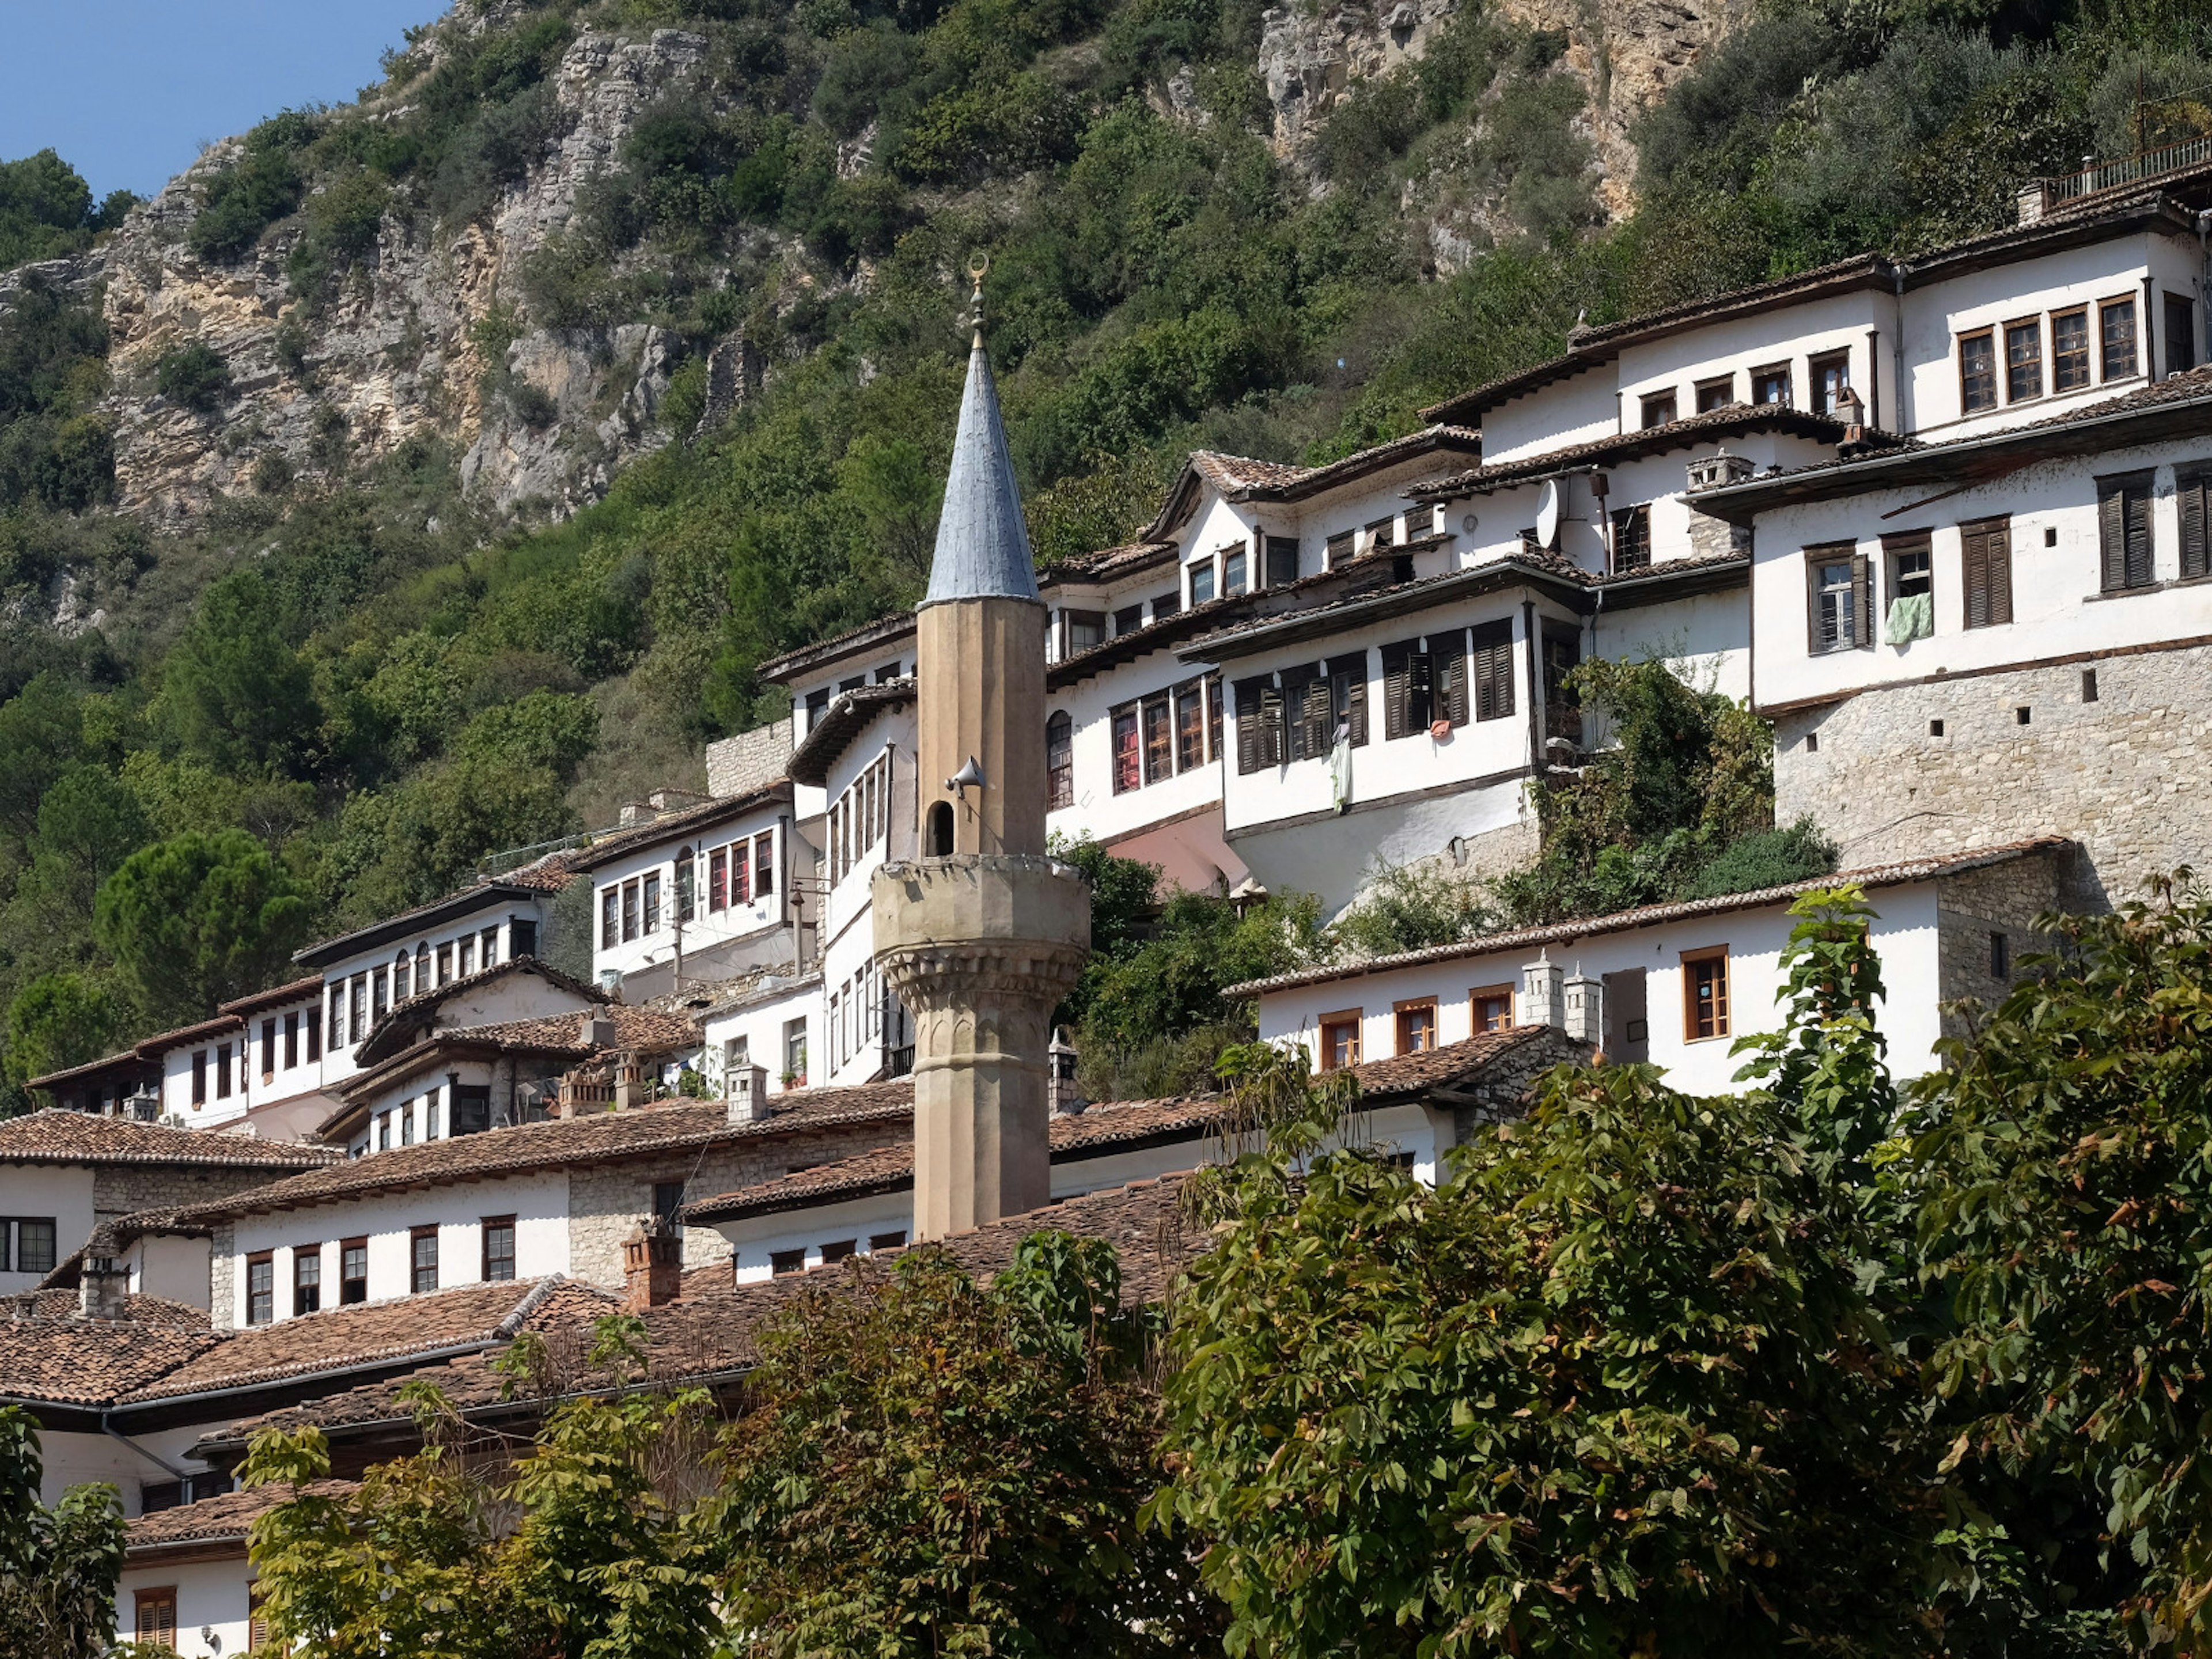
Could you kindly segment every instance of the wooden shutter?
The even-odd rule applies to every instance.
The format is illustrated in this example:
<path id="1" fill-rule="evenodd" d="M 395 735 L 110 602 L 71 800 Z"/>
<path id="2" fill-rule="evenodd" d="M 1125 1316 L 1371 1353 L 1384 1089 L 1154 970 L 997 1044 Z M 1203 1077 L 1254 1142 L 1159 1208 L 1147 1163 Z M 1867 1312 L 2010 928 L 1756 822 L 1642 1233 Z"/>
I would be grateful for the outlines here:
<path id="1" fill-rule="evenodd" d="M 1271 684 L 1265 677 L 1237 681 L 1234 686 L 1237 726 L 1237 769 L 1241 775 L 1252 773 L 1266 763 L 1262 757 L 1263 692 Z"/>
<path id="2" fill-rule="evenodd" d="M 1964 596 L 1964 626 L 1969 629 L 1988 626 L 1990 619 L 1989 612 L 1990 586 L 1986 538 L 1980 526 L 1963 526 L 1961 532 L 1962 572 Z"/>
<path id="3" fill-rule="evenodd" d="M 1808 548 L 1804 552 L 1807 607 L 1808 646 L 1808 654 L 1821 654 L 1826 648 L 1821 627 L 1821 613 L 1823 549 Z"/>
<path id="4" fill-rule="evenodd" d="M 2152 473 L 2146 471 L 2098 479 L 2102 583 L 2105 592 L 2149 586 L 2153 578 L 2153 552 L 2149 513 Z"/>
<path id="5" fill-rule="evenodd" d="M 1472 671 L 1474 716 L 1478 721 L 1509 717 L 1516 711 L 1511 623 L 1503 620 L 1477 626 L 1472 632 Z"/>
<path id="6" fill-rule="evenodd" d="M 1991 625 L 2008 624 L 2013 619 L 2009 554 L 2009 522 L 2008 519 L 1990 521 L 1983 527 L 1984 560 L 1988 590 L 1986 605 L 1989 621 Z"/>
<path id="7" fill-rule="evenodd" d="M 1285 707 L 1288 710 L 1291 735 L 1289 754 L 1291 760 L 1326 757 L 1333 742 L 1333 722 L 1329 686 L 1325 670 L 1304 665 L 1281 672 Z"/>
<path id="8" fill-rule="evenodd" d="M 1872 590 L 1869 560 L 1865 555 L 1855 552 L 1851 557 L 1854 636 L 1851 645 L 1863 648 L 1871 647 L 1874 636 L 1871 623 Z"/>
<path id="9" fill-rule="evenodd" d="M 2212 573 L 2212 560 L 2208 560 L 2207 533 L 2207 477 L 2212 468 L 2198 466 L 2177 469 L 2177 502 L 2179 535 L 2180 574 L 2185 579 L 2201 577 Z"/>
<path id="10" fill-rule="evenodd" d="M 1469 677 L 1465 631 L 1455 629 L 1441 635 L 1429 635 L 1429 660 L 1434 689 L 1431 717 L 1443 719 L 1455 727 L 1466 725 L 1470 718 Z"/>
<path id="11" fill-rule="evenodd" d="M 174 1651 L 176 1645 L 176 1590 L 173 1587 L 158 1589 L 143 1589 L 137 1592 L 135 1612 L 136 1640 L 141 1644 Z"/>
<path id="12" fill-rule="evenodd" d="M 1417 651 L 1413 641 L 1382 645 L 1381 653 L 1384 687 L 1386 740 L 1395 740 L 1409 735 L 1412 729 L 1411 690 L 1411 662 Z"/>
<path id="13" fill-rule="evenodd" d="M 1328 665 L 1333 699 L 1335 682 L 1340 678 L 1346 682 L 1346 720 L 1350 727 L 1349 742 L 1352 747 L 1364 746 L 1369 739 L 1367 700 L 1367 656 L 1364 651 L 1329 659 Z M 1334 722 L 1333 719 L 1329 736 L 1333 744 Z"/>

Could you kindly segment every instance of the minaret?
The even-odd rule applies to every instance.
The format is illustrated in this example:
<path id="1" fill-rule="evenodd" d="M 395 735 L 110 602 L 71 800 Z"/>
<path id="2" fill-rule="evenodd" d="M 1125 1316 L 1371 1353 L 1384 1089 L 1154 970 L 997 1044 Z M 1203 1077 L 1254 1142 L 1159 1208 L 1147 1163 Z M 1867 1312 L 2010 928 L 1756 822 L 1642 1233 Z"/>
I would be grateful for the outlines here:
<path id="1" fill-rule="evenodd" d="M 979 266 L 973 343 L 927 591 L 917 617 L 917 801 L 922 858 L 879 870 L 872 889 L 874 939 L 880 970 L 916 1022 L 915 1235 L 938 1238 L 1038 1207 L 1049 1200 L 1048 1115 L 1050 1014 L 1079 977 L 1090 943 L 1089 888 L 1076 872 L 1045 856 L 1045 618 L 983 338 Z"/>

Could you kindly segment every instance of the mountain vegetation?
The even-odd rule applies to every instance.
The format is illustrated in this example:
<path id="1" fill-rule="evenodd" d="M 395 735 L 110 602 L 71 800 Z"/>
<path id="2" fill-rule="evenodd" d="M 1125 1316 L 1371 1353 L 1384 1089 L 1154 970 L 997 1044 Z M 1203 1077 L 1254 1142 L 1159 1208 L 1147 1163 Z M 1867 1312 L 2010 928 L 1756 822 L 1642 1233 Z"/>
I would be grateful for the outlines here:
<path id="1" fill-rule="evenodd" d="M 1581 80 L 1561 39 L 1522 24 L 1509 0 L 1466 0 L 1416 61 L 1353 83 L 1310 141 L 1278 153 L 1255 0 L 470 0 L 390 58 L 376 119 L 353 106 L 281 112 L 210 160 L 199 211 L 181 231 L 201 259 L 246 264 L 280 246 L 290 309 L 276 347 L 283 373 L 312 391 L 309 327 L 358 301 L 380 245 L 465 238 L 559 142 L 553 70 L 586 33 L 682 29 L 705 43 L 705 89 L 653 105 L 524 273 L 520 311 L 496 310 L 477 328 L 489 367 L 469 395 L 527 425 L 559 418 L 543 391 L 504 367 L 520 330 L 651 322 L 686 354 L 654 416 L 667 442 L 616 475 L 604 499 L 561 522 L 497 513 L 463 488 L 455 447 L 427 434 L 357 464 L 342 420 L 316 427 L 311 478 L 273 451 L 252 463 L 251 485 L 179 526 L 117 508 L 115 397 L 152 398 L 211 445 L 252 443 L 220 341 L 180 343 L 139 380 L 117 380 L 97 298 L 45 266 L 0 281 L 0 1100 L 19 1104 L 23 1078 L 212 1003 L 288 942 L 432 897 L 498 854 L 608 821 L 617 801 L 696 775 L 702 742 L 776 713 L 762 660 L 913 600 L 923 575 L 957 399 L 968 260 L 989 252 L 985 305 L 1036 548 L 1046 561 L 1124 540 L 1191 447 L 1316 461 L 1409 429 L 1423 404 L 1556 349 L 1579 314 L 1598 322 L 1875 246 L 1905 249 L 2003 222 L 2019 179 L 2211 122 L 2212 33 L 2182 0 L 1778 0 L 1730 33 L 1642 120 L 1633 213 L 1605 210 Z M 123 212 L 46 155 L 0 168 L 0 264 L 81 251 Z M 270 868 L 238 881 L 181 953 L 135 934 L 137 909 L 103 891 L 142 850 L 161 869 L 237 859 L 232 834 L 257 842 Z M 738 332 L 767 369 L 760 395 L 708 422 L 708 351 Z M 110 803 L 88 841 L 65 828 L 64 806 Z"/>

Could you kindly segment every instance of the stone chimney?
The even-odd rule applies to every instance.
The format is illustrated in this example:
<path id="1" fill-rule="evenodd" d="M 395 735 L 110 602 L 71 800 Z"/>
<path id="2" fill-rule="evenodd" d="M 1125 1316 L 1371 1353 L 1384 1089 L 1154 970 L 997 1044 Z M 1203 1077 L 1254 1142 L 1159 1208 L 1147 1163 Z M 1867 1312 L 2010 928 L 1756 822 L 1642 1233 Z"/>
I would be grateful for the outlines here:
<path id="1" fill-rule="evenodd" d="M 115 1239 L 104 1228 L 97 1231 L 88 1242 L 80 1270 L 80 1312 L 87 1318 L 116 1321 L 128 1317 L 129 1265 L 115 1255 Z"/>
<path id="2" fill-rule="evenodd" d="M 676 1224 L 663 1224 L 657 1221 L 641 1226 L 624 1244 L 625 1310 L 637 1314 L 673 1300 L 680 1294 L 683 1267 L 681 1228 Z"/>
<path id="3" fill-rule="evenodd" d="M 1048 1050 L 1049 1060 L 1048 1095 L 1051 1117 L 1079 1115 L 1089 1104 L 1076 1085 L 1079 1054 L 1066 1039 L 1063 1032 L 1056 1029 Z"/>
<path id="4" fill-rule="evenodd" d="M 2018 223 L 2024 226 L 2039 222 L 2047 216 L 2051 207 L 2051 182 L 2045 179 L 2037 179 L 2022 185 L 2017 191 Z"/>
<path id="5" fill-rule="evenodd" d="M 1521 1023 L 1525 1024 L 1564 1027 L 1565 1022 L 1561 969 L 1544 955 L 1524 969 Z"/>
<path id="6" fill-rule="evenodd" d="M 596 1050 L 612 1048 L 619 1039 L 614 1020 L 603 1015 L 587 1015 L 580 1021 L 579 1040 L 580 1044 Z"/>
<path id="7" fill-rule="evenodd" d="M 1844 423 L 1844 428 L 1842 442 L 1846 446 L 1861 444 L 1865 439 L 1864 402 L 1855 388 L 1845 387 L 1838 398 L 1836 412 Z"/>
<path id="8" fill-rule="evenodd" d="M 878 870 L 872 881 L 873 941 L 881 973 L 915 1021 L 915 1236 L 936 1239 L 1042 1206 L 1050 1198 L 1051 1012 L 1080 974 L 1090 942 L 1090 889 L 1078 872 L 1047 856 L 1043 726 L 1046 617 L 982 336 L 981 265 L 975 267 L 975 327 L 928 586 L 917 614 L 917 789 L 923 856 Z"/>
<path id="9" fill-rule="evenodd" d="M 732 1066 L 726 1074 L 726 1098 L 728 1121 L 734 1124 L 763 1121 L 770 1115 L 767 1087 L 768 1075 L 764 1067 L 755 1063 Z"/>
<path id="10" fill-rule="evenodd" d="M 1602 981 L 1583 975 L 1578 968 L 1576 973 L 1564 981 L 1564 1025 L 1566 1035 L 1574 1041 L 1595 1048 L 1602 1045 Z"/>

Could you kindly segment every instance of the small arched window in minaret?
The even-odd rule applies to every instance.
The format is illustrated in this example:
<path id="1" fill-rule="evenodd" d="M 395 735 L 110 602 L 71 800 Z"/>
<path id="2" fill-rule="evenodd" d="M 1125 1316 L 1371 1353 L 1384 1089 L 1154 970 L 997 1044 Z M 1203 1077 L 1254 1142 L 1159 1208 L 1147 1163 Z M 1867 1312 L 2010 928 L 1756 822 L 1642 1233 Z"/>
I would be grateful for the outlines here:
<path id="1" fill-rule="evenodd" d="M 928 856 L 938 858 L 952 856 L 954 849 L 954 815 L 951 802 L 940 800 L 933 804 L 929 811 L 927 828 Z"/>

